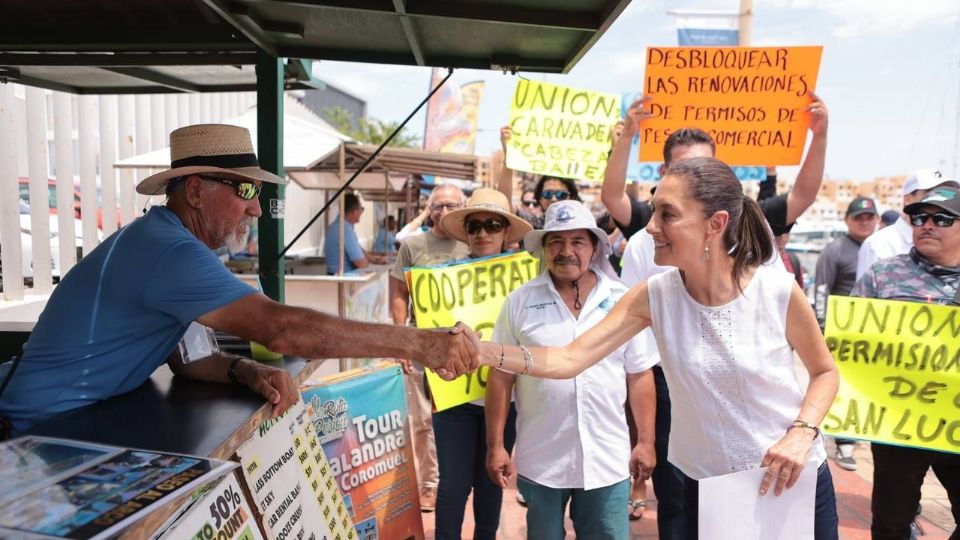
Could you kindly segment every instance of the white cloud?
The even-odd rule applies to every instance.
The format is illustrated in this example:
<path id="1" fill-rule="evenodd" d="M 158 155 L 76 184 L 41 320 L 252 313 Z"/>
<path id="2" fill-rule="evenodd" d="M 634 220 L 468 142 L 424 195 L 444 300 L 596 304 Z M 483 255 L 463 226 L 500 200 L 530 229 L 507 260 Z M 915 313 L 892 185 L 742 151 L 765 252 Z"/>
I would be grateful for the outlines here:
<path id="1" fill-rule="evenodd" d="M 769 34 L 759 36 L 755 36 L 750 46 L 759 47 L 773 47 L 798 46 L 811 45 L 810 40 L 799 35 L 793 32 Z"/>
<path id="2" fill-rule="evenodd" d="M 834 35 L 840 38 L 856 38 L 871 35 L 886 35 L 897 34 L 911 30 L 919 26 L 931 24 L 957 24 L 960 17 L 960 4 L 955 0 L 928 0 L 908 2 L 901 0 L 759 0 L 754 12 L 770 7 L 780 9 L 801 9 L 821 11 L 834 18 L 827 24 L 834 24 Z"/>
<path id="3" fill-rule="evenodd" d="M 618 76 L 629 75 L 634 76 L 644 71 L 646 59 L 643 51 L 627 51 L 613 58 L 611 67 L 613 72 Z"/>
<path id="4" fill-rule="evenodd" d="M 361 98 L 368 101 L 385 94 L 389 93 L 391 87 L 395 87 L 398 80 L 407 81 L 422 80 L 425 88 L 429 79 L 430 68 L 402 65 L 353 63 L 330 61 L 324 61 L 314 63 L 313 73 L 314 77 L 324 80 Z"/>

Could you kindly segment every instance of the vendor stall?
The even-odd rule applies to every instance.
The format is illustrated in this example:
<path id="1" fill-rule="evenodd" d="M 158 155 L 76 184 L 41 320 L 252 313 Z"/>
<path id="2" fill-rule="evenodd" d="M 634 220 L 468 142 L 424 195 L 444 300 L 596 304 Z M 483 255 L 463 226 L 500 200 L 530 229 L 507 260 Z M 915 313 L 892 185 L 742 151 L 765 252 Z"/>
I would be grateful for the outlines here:
<path id="1" fill-rule="evenodd" d="M 513 6 L 484 0 L 463 9 L 435 8 L 432 4 L 347 7 L 343 2 L 265 2 L 235 6 L 219 0 L 189 1 L 147 0 L 104 4 L 90 3 L 79 11 L 68 3 L 27 2 L 7 11 L 1 25 L 7 38 L 0 48 L 0 79 L 75 94 L 123 94 L 219 92 L 256 88 L 259 107 L 255 114 L 260 166 L 278 175 L 298 164 L 290 151 L 301 139 L 285 131 L 294 123 L 283 120 L 282 91 L 295 83 L 292 70 L 309 79 L 310 65 L 293 60 L 284 71 L 280 58 L 316 58 L 489 69 L 568 72 L 626 7 L 628 0 L 601 2 L 579 1 L 557 7 L 522 1 Z M 272 422 L 261 398 L 237 386 L 192 381 L 174 376 L 162 366 L 146 384 L 131 392 L 67 413 L 37 429 L 36 433 L 135 448 L 228 458 L 252 440 L 280 432 L 299 436 L 282 453 L 279 461 L 236 459 L 259 480 L 290 469 L 309 486 L 290 500 L 310 494 L 319 500 L 325 471 L 299 406 Z M 259 230 L 265 293 L 278 301 L 285 302 L 282 277 L 283 219 L 294 214 L 284 210 L 282 187 L 268 184 L 259 195 L 266 211 Z M 180 537 L 211 538 L 213 530 L 234 532 L 223 537 L 239 538 L 234 523 L 239 498 L 233 488 L 197 494 L 198 505 L 213 521 Z M 257 520 L 257 529 L 286 531 L 303 512 L 303 506 L 282 504 L 289 493 L 264 493 Z M 311 280 L 323 285 L 338 284 L 337 312 L 349 317 L 346 295 L 364 296 L 363 285 L 384 284 L 386 277 L 336 277 Z M 182 505 L 172 503 L 124 533 L 127 538 L 149 538 Z M 333 145 L 311 148 L 317 158 L 338 151 L 336 188 L 344 187 L 348 144 L 334 133 Z M 345 528 L 339 493 L 326 498 L 332 513 L 323 526 L 309 529 L 310 536 Z M 4 263 L 6 300 L 23 299 L 18 259 Z M 0 134 L 11 135 L 13 91 L 0 91 Z M 302 380 L 316 364 L 287 358 L 282 365 Z M 0 136 L 4 166 L 16 163 L 16 140 Z M 9 167 L 0 167 L 0 185 L 14 194 L 17 174 Z M 18 235 L 15 219 L 5 220 L 0 232 L 8 248 Z M 145 139 L 149 130 L 139 124 L 124 140 Z M 81 135 L 81 156 L 93 156 L 94 149 L 84 150 L 95 138 Z M 116 117 L 103 116 L 103 125 L 115 131 Z M 389 172 L 378 179 L 378 186 L 391 184 Z M 146 167 L 167 167 L 168 157 Z M 92 124 L 90 117 L 79 115 L 80 126 Z M 71 185 L 65 184 L 61 200 L 67 200 Z M 69 126 L 58 142 L 69 143 Z M 292 187 L 285 200 L 294 200 L 296 187 Z M 108 144 L 102 156 L 115 155 Z M 285 496 L 268 503 L 269 494 Z M 383 312 L 375 308 L 360 318 Z M 356 538 L 352 528 L 343 538 Z M 450 40 L 450 35 L 475 37 Z"/>

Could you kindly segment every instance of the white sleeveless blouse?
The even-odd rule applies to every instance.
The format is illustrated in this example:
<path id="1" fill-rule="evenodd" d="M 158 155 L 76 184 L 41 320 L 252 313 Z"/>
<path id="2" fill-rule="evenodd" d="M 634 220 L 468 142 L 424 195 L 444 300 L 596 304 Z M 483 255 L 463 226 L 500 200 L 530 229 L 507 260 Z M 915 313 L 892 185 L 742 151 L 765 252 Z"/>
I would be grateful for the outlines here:
<path id="1" fill-rule="evenodd" d="M 671 428 L 668 459 L 686 475 L 696 480 L 759 467 L 766 450 L 782 437 L 799 414 L 804 395 L 797 378 L 793 351 L 786 338 L 786 318 L 794 277 L 775 266 L 763 265 L 758 268 L 740 296 L 723 306 L 711 307 L 700 304 L 689 295 L 676 268 L 650 278 L 648 282 L 651 319 L 671 397 Z M 826 457 L 821 437 L 815 440 L 808 458 L 821 465 Z"/>

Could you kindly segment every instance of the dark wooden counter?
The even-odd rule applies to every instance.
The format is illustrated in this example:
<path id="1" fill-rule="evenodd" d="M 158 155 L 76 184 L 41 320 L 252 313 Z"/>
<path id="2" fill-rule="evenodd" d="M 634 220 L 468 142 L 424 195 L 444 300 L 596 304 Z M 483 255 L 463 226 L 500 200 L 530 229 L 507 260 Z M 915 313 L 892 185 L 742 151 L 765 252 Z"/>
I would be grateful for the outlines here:
<path id="1" fill-rule="evenodd" d="M 254 427 L 270 416 L 270 408 L 262 397 L 243 386 L 199 381 L 175 376 L 165 364 L 159 368 L 147 382 L 131 392 L 64 413 L 34 428 L 29 434 L 80 440 L 118 446 L 229 459 L 238 445 L 248 437 Z M 299 383 L 312 369 L 303 369 L 309 364 L 301 359 L 288 358 L 276 367 L 285 367 Z M 239 432 L 245 432 L 246 436 L 232 444 Z"/>
<path id="2" fill-rule="evenodd" d="M 28 434 L 65 438 L 118 446 L 210 457 L 225 460 L 232 459 L 238 446 L 248 439 L 259 425 L 270 416 L 271 406 L 260 396 L 243 386 L 199 381 L 174 376 L 165 364 L 145 383 L 131 392 L 62 414 L 31 430 Z M 157 510 L 121 534 L 123 539 L 146 539 L 191 497 L 187 494 Z M 320 365 L 295 358 L 285 358 L 282 363 L 271 364 L 288 370 L 299 385 Z"/>

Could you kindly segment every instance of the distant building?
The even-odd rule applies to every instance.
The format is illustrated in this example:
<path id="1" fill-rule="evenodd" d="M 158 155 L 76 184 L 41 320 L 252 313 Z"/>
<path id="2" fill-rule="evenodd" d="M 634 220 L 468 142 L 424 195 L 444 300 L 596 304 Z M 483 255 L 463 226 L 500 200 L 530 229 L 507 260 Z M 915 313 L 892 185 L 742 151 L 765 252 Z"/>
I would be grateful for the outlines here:
<path id="1" fill-rule="evenodd" d="M 333 123 L 328 113 L 330 109 L 340 108 L 346 110 L 350 115 L 352 128 L 356 129 L 358 120 L 367 116 L 367 103 L 358 97 L 323 80 L 326 87 L 320 90 L 313 90 L 299 91 L 294 94 L 305 106 L 329 123 Z"/>
<path id="2" fill-rule="evenodd" d="M 907 176 L 877 177 L 871 180 L 827 179 L 823 180 L 816 202 L 803 215 L 804 221 L 819 221 L 842 220 L 849 204 L 856 196 L 863 196 L 873 198 L 881 209 L 890 208 L 898 210 L 902 207 L 902 186 Z M 793 184 L 793 179 L 781 177 L 778 181 L 777 193 L 783 193 L 789 191 Z"/>

